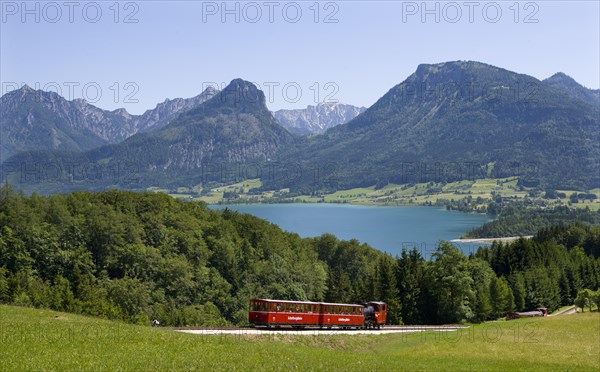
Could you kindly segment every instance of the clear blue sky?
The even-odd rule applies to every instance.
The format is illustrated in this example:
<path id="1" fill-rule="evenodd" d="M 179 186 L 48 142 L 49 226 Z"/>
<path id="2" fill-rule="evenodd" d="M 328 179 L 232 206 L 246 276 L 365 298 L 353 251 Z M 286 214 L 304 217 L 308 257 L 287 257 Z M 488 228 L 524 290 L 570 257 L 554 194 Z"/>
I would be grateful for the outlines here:
<path id="1" fill-rule="evenodd" d="M 93 100 L 98 87 L 103 95 L 93 104 L 106 109 L 125 107 L 130 113 L 141 113 L 167 98 L 190 97 L 199 93 L 208 82 L 225 83 L 238 77 L 255 82 L 265 91 L 272 82 L 269 109 L 300 108 L 333 94 L 331 98 L 357 105 L 369 106 L 392 87 L 405 79 L 422 63 L 434 63 L 455 60 L 476 60 L 543 79 L 559 71 L 565 72 L 587 87 L 597 89 L 600 84 L 600 9 L 598 1 L 577 2 L 557 1 L 519 2 L 515 8 L 514 1 L 478 2 L 471 8 L 463 2 L 427 2 L 427 9 L 433 13 L 422 12 L 421 2 L 383 1 L 350 1 L 316 2 L 228 2 L 227 7 L 234 10 L 233 14 L 225 13 L 221 2 L 189 1 L 151 1 L 121 2 L 114 6 L 114 1 L 78 2 L 70 8 L 62 3 L 29 2 L 24 10 L 21 2 L 1 0 L 0 77 L 4 94 L 15 82 L 56 90 L 50 83 L 57 83 L 66 98 L 82 98 L 84 84 L 88 84 L 86 98 Z M 127 93 L 134 93 L 131 98 L 139 103 L 127 103 Z M 295 98 L 298 87 L 302 97 Z M 287 84 L 286 96 L 283 88 Z"/>

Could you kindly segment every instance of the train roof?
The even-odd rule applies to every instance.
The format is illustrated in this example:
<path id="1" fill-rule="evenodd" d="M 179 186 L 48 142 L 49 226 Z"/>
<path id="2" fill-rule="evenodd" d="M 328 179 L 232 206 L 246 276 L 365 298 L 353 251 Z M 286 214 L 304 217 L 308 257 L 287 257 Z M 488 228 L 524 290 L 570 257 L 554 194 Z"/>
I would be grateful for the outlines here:
<path id="1" fill-rule="evenodd" d="M 282 300 L 266 299 L 253 298 L 255 299 L 251 299 L 251 301 L 269 302 L 276 303 L 293 303 L 312 304 L 322 304 L 318 302 L 304 301 Z"/>
<path id="2" fill-rule="evenodd" d="M 256 301 L 274 303 L 290 303 L 307 304 L 322 305 L 333 306 L 331 305 L 340 306 L 357 306 L 362 307 L 362 305 L 358 304 L 333 303 L 320 302 L 302 301 L 283 300 L 263 299 L 253 298 L 255 299 L 251 299 L 251 301 Z"/>
<path id="3" fill-rule="evenodd" d="M 385 302 L 379 301 L 371 301 L 367 303 L 372 304 L 382 305 L 386 304 Z"/>
<path id="4" fill-rule="evenodd" d="M 330 306 L 332 305 L 345 306 L 354 306 L 363 307 L 363 305 L 358 304 L 354 304 L 336 303 L 328 303 L 322 302 L 318 304 Z"/>

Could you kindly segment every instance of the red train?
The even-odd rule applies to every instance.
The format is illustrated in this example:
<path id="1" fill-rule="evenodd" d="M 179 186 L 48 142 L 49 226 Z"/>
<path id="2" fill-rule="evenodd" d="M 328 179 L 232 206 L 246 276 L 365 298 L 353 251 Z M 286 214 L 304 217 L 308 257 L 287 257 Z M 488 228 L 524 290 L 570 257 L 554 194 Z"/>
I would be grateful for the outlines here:
<path id="1" fill-rule="evenodd" d="M 311 327 L 352 329 L 367 328 L 380 328 L 386 324 L 387 303 L 375 301 L 363 305 L 314 302 L 259 299 L 250 299 L 249 322 L 256 326 L 276 327 L 285 326 L 291 326 L 297 328 Z"/>
<path id="2" fill-rule="evenodd" d="M 522 312 L 510 312 L 506 313 L 506 319 L 508 320 L 512 320 L 517 319 L 523 317 L 531 317 L 544 316 L 548 316 L 548 309 L 546 308 L 538 308 L 534 311 Z"/>

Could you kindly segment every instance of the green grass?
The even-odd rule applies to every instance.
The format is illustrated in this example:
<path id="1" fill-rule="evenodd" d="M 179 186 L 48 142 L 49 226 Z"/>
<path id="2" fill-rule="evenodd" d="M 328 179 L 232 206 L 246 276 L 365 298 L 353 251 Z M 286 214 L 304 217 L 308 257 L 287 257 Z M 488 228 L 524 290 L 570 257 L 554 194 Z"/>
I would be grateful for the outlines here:
<path id="1" fill-rule="evenodd" d="M 298 202 L 315 203 L 319 202 L 338 203 L 348 203 L 358 205 L 400 206 L 405 205 L 434 205 L 439 201 L 448 200 L 460 201 L 470 196 L 475 200 L 480 197 L 483 201 L 476 206 L 482 207 L 492 199 L 492 193 L 507 198 L 524 199 L 528 194 L 528 189 L 519 191 L 517 185 L 519 177 L 510 177 L 501 179 L 494 179 L 490 178 L 473 180 L 466 180 L 449 183 L 420 183 L 408 185 L 402 185 L 390 184 L 376 191 L 375 186 L 336 191 L 329 194 L 314 196 L 305 195 L 299 196 L 288 196 L 289 188 L 276 191 L 264 191 L 257 194 L 249 192 L 262 186 L 260 179 L 252 179 L 233 184 L 212 188 L 199 197 L 201 188 L 194 187 L 195 197 L 188 188 L 179 188 L 176 192 L 172 191 L 169 195 L 186 199 L 200 200 L 209 204 L 228 203 L 253 203 L 272 202 L 273 198 L 290 202 Z M 572 204 L 576 208 L 589 208 L 593 211 L 600 210 L 600 199 Z M 569 205 L 568 196 L 576 191 L 558 190 L 566 193 L 567 198 L 563 200 L 542 200 L 549 207 L 564 205 Z M 236 199 L 224 199 L 224 192 L 234 192 L 240 196 Z M 166 192 L 155 187 L 148 190 L 158 192 Z M 598 194 L 600 189 L 594 189 L 589 191 Z M 435 189 L 434 193 L 429 193 L 431 188 Z M 541 195 L 535 198 L 541 201 Z"/>
<path id="2" fill-rule="evenodd" d="M 474 326 L 462 332 L 379 335 L 300 336 L 275 335 L 265 336 L 205 336 L 182 334 L 170 330 L 131 325 L 44 310 L 5 306 L 0 307 L 0 370 L 263 370 L 533 370 L 598 370 L 600 366 L 600 313 L 588 313 L 553 317 L 494 322 Z"/>

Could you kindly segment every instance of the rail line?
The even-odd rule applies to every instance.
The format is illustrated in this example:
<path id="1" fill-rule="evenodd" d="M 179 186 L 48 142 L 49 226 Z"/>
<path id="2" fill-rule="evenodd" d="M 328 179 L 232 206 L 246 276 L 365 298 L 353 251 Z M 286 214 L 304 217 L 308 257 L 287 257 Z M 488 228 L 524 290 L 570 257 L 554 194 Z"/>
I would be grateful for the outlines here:
<path id="1" fill-rule="evenodd" d="M 286 327 L 274 328 L 256 327 L 177 327 L 171 328 L 175 331 L 185 333 L 201 335 L 273 335 L 279 334 L 296 335 L 336 335 L 345 334 L 349 335 L 356 334 L 380 334 L 403 333 L 432 332 L 453 332 L 470 327 L 466 326 L 451 325 L 443 326 L 421 325 L 423 326 L 387 326 L 381 329 L 356 329 L 352 330 L 336 328 L 322 328 L 316 327 L 299 329 Z"/>

